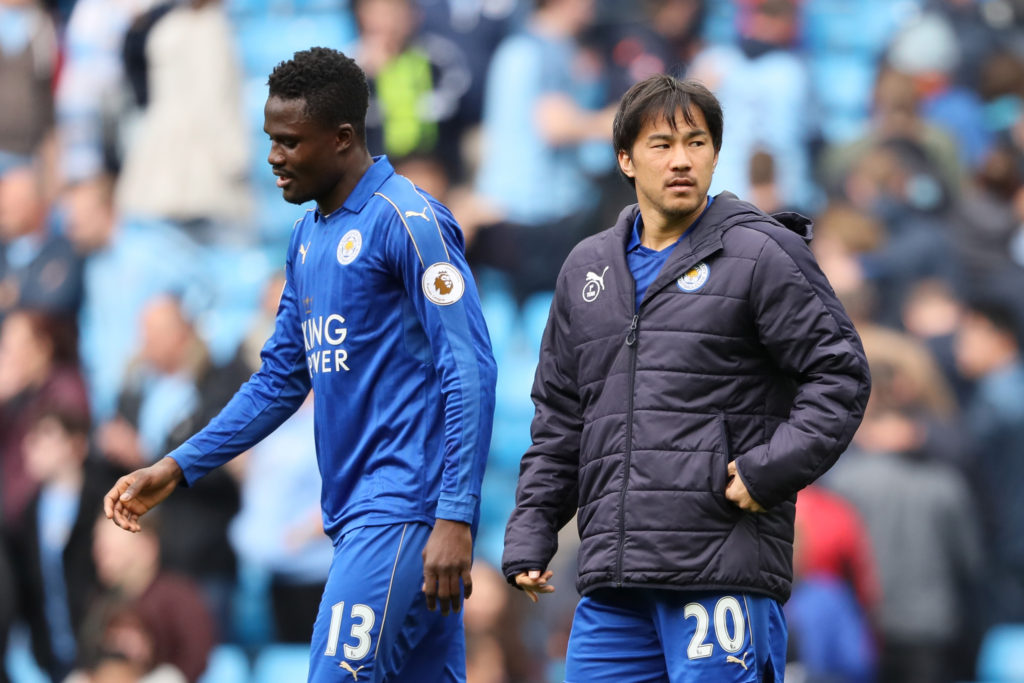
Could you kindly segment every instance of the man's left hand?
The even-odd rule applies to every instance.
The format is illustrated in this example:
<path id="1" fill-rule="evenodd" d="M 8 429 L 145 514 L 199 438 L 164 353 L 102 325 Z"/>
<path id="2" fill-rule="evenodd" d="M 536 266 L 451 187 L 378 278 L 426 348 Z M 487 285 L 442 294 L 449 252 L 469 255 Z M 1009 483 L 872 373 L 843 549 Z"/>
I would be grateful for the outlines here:
<path id="1" fill-rule="evenodd" d="M 442 615 L 447 616 L 450 611 L 456 612 L 460 610 L 463 597 L 469 598 L 472 591 L 471 567 L 472 563 L 472 537 L 469 524 L 450 520 L 438 519 L 423 551 L 424 587 L 428 610 L 434 611 L 439 602 Z"/>
<path id="2" fill-rule="evenodd" d="M 765 512 L 765 508 L 753 499 L 742 480 L 737 473 L 735 462 L 729 462 L 727 470 L 729 479 L 725 493 L 725 497 L 730 501 L 742 509 L 749 512 Z"/>

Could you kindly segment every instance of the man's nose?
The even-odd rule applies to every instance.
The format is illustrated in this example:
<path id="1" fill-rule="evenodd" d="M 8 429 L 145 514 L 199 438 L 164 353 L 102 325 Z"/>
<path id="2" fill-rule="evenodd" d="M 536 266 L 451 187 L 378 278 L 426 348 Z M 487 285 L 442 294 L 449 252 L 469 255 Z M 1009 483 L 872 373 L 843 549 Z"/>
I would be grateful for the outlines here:
<path id="1" fill-rule="evenodd" d="M 691 161 L 689 151 L 685 145 L 677 145 L 672 148 L 671 163 L 673 169 L 687 169 L 691 167 Z"/>
<path id="2" fill-rule="evenodd" d="M 271 143 L 271 144 L 267 159 L 268 163 L 273 166 L 278 166 L 284 163 L 284 155 L 277 143 Z"/>

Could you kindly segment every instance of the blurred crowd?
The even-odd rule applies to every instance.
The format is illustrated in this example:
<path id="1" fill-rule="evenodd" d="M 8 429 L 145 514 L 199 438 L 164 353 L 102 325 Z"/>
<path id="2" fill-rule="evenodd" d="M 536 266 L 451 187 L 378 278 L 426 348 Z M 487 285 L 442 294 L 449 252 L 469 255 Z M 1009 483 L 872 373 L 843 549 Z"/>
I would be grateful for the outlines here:
<path id="1" fill-rule="evenodd" d="M 788 605 L 792 681 L 920 682 L 973 680 L 984 663 L 986 637 L 1002 624 L 1024 624 L 1024 131 L 1024 0 L 0 0 L 0 654 L 1 683 L 34 666 L 45 681 L 212 681 L 214 654 L 233 645 L 251 662 L 275 645 L 307 643 L 331 551 L 322 530 L 311 411 L 306 406 L 259 446 L 168 501 L 135 536 L 101 519 L 101 497 L 118 475 L 154 461 L 206 423 L 256 367 L 276 309 L 287 236 L 301 209 L 284 203 L 264 160 L 270 145 L 261 130 L 267 75 L 277 63 L 314 44 L 340 48 L 359 62 L 370 78 L 369 148 L 450 206 L 463 227 L 499 366 L 497 413 L 483 497 L 473 596 L 465 606 L 470 683 L 558 681 L 573 608 L 574 527 L 563 531 L 552 594 L 535 607 L 508 587 L 497 569 L 521 454 L 529 443 L 530 383 L 558 266 L 578 239 L 609 226 L 633 192 L 618 176 L 609 136 L 617 99 L 635 82 L 657 71 L 700 79 L 720 97 L 725 114 L 724 144 L 711 193 L 728 190 L 770 212 L 795 209 L 815 219 L 813 251 L 863 337 L 874 381 L 868 412 L 849 452 L 798 500 L 795 591 Z"/>

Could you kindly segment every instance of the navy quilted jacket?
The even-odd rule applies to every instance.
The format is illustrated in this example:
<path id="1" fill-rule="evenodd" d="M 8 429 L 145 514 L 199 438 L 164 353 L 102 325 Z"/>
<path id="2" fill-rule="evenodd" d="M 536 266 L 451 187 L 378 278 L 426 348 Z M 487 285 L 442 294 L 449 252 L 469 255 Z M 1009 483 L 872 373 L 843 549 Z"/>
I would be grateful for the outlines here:
<path id="1" fill-rule="evenodd" d="M 556 534 L 576 513 L 580 540 L 577 589 L 583 594 L 600 587 L 636 586 L 693 590 L 754 591 L 785 601 L 791 592 L 793 527 L 796 493 L 828 470 L 847 446 L 862 417 L 870 387 L 867 363 L 857 333 L 809 251 L 810 221 L 794 213 L 770 217 L 726 192 L 717 197 L 699 225 L 677 246 L 636 310 L 633 280 L 624 253 L 638 207 L 626 207 L 614 227 L 582 241 L 568 257 L 559 276 L 532 393 L 536 411 L 532 426 L 532 445 L 522 459 L 515 506 L 506 531 L 503 571 L 511 582 L 519 571 L 545 568 L 556 550 Z M 743 512 L 724 497 L 728 462 L 733 460 L 751 495 L 768 510 L 760 514 Z"/>

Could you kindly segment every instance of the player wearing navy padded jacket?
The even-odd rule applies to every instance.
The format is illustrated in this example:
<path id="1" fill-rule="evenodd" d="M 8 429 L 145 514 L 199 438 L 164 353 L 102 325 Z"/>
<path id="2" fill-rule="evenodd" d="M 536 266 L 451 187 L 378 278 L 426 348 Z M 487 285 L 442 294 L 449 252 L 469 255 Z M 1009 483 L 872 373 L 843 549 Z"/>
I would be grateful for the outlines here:
<path id="1" fill-rule="evenodd" d="M 636 680 L 771 683 L 784 678 L 787 632 L 781 605 L 791 593 L 795 495 L 829 468 L 847 446 L 863 415 L 871 383 L 860 339 L 806 245 L 811 223 L 796 213 L 771 217 L 729 193 L 707 196 L 721 144 L 723 113 L 713 94 L 700 84 L 657 74 L 637 84 L 624 96 L 615 120 L 614 142 L 621 172 L 634 184 L 638 202 L 622 211 L 614 226 L 579 243 L 562 266 L 543 339 L 532 395 L 536 407 L 530 447 L 522 458 L 515 506 L 506 528 L 503 573 L 535 599 L 552 590 L 550 568 L 560 530 L 575 515 L 580 536 L 577 587 L 581 594 L 568 643 L 565 680 L 570 683 Z"/>
<path id="2" fill-rule="evenodd" d="M 365 75 L 351 59 L 334 50 L 314 47 L 277 66 L 270 76 L 264 128 L 271 141 L 268 159 L 286 201 L 298 204 L 314 200 L 317 206 L 296 222 L 288 250 L 286 278 L 273 334 L 262 351 L 262 366 L 205 428 L 159 462 L 121 478 L 104 499 L 106 514 L 121 528 L 139 530 L 139 518 L 182 483 L 189 484 L 263 438 L 290 416 L 313 389 L 316 450 L 322 481 L 323 526 L 334 542 L 334 556 L 312 633 L 308 681 L 369 680 L 451 681 L 465 679 L 465 644 L 460 611 L 462 596 L 470 597 L 473 534 L 479 513 L 479 495 L 493 418 L 495 366 L 477 292 L 465 260 L 462 233 L 447 209 L 394 170 L 386 158 L 370 156 L 364 139 L 368 92 Z"/>

